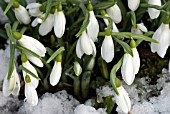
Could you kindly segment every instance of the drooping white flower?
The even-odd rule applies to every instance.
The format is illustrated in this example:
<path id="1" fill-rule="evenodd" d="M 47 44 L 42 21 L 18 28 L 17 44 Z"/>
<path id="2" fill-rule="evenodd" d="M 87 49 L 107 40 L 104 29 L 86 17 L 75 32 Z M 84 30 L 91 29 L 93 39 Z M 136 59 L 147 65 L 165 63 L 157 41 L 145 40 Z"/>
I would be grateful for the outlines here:
<path id="1" fill-rule="evenodd" d="M 91 38 L 93 41 L 94 42 L 98 41 L 97 36 L 98 38 L 99 26 L 99 25 L 94 13 L 93 10 L 91 11 L 89 11 L 89 17 L 90 15 L 89 20 L 90 21 L 87 27 L 87 33 L 90 39 Z"/>
<path id="2" fill-rule="evenodd" d="M 26 8 L 20 5 L 18 6 L 20 7 L 15 8 L 14 13 L 15 11 L 15 15 L 17 19 L 20 23 L 27 24 L 29 24 L 31 21 L 30 17 L 26 9 L 24 9 Z"/>
<path id="3" fill-rule="evenodd" d="M 114 22 L 113 20 L 112 24 L 112 28 L 113 26 L 112 31 L 113 32 L 119 32 L 119 31 L 115 23 Z M 104 21 L 107 26 L 108 26 L 109 22 L 107 18 L 106 20 L 104 17 Z M 106 17 L 109 17 L 108 14 L 105 14 Z"/>
<path id="4" fill-rule="evenodd" d="M 148 31 L 144 24 L 142 23 L 138 24 L 136 24 L 137 26 L 137 28 L 133 28 L 132 26 L 131 32 L 137 34 L 143 34 L 143 32 L 148 32 Z"/>
<path id="5" fill-rule="evenodd" d="M 33 73 L 38 77 L 38 74 L 36 70 L 30 63 L 28 60 L 24 61 L 22 59 L 22 65 Z M 37 88 L 39 83 L 39 80 L 38 80 L 34 77 L 31 75 L 30 76 L 31 82 L 30 83 L 34 86 L 32 87 Z M 24 81 L 27 74 L 23 69 L 22 73 L 23 72 Z"/>
<path id="6" fill-rule="evenodd" d="M 83 31 L 82 34 L 78 40 L 76 47 L 76 53 L 79 58 L 81 58 L 84 53 L 88 55 L 92 55 L 90 54 L 96 55 L 96 48 L 94 42 L 90 39 L 85 31 Z"/>
<path id="7" fill-rule="evenodd" d="M 12 94 L 16 96 L 19 94 L 20 88 L 20 80 L 17 72 L 15 67 L 14 65 L 14 69 L 10 79 L 8 81 L 7 78 L 8 75 L 6 75 L 4 79 L 3 86 L 2 91 L 3 89 L 3 95 L 6 96 L 10 96 L 8 95 Z"/>
<path id="8" fill-rule="evenodd" d="M 123 80 L 129 85 L 131 85 L 133 83 L 135 76 L 133 64 L 133 59 L 131 55 L 127 53 L 125 54 L 124 55 L 123 62 L 121 68 L 121 72 Z"/>
<path id="9" fill-rule="evenodd" d="M 50 84 L 53 86 L 57 85 L 59 81 L 61 76 L 62 70 L 61 62 L 59 62 L 55 61 L 53 68 L 50 75 Z"/>
<path id="10" fill-rule="evenodd" d="M 13 32 L 14 36 L 18 41 L 20 45 L 26 48 L 27 48 L 32 51 L 38 55 L 42 57 L 44 57 L 46 52 L 46 49 L 42 43 L 41 43 L 37 40 L 29 36 L 23 35 L 21 35 L 21 34 L 17 32 Z"/>
<path id="11" fill-rule="evenodd" d="M 134 71 L 134 74 L 137 74 L 139 70 L 140 66 L 140 59 L 139 54 L 136 48 L 132 48 L 133 57 L 132 58 Z"/>
<path id="12" fill-rule="evenodd" d="M 31 3 L 27 5 L 26 9 L 28 9 L 29 14 L 34 17 L 38 17 L 38 16 L 42 15 L 43 11 L 42 13 L 39 8 L 43 5 L 39 3 Z"/>
<path id="13" fill-rule="evenodd" d="M 140 0 L 128 0 L 128 6 L 131 11 L 135 11 L 139 6 L 140 2 Z"/>
<path id="14" fill-rule="evenodd" d="M 170 39 L 169 40 L 170 36 L 169 24 L 166 24 L 162 23 L 158 29 L 157 29 L 152 37 L 154 39 L 158 41 L 159 43 L 156 44 L 156 43 L 151 42 L 151 50 L 153 53 L 157 52 L 160 57 L 163 58 L 164 58 L 165 55 L 168 48 L 170 44 L 169 45 Z"/>
<path id="15" fill-rule="evenodd" d="M 30 61 L 35 65 L 39 67 L 43 67 L 43 65 L 42 61 L 38 58 L 30 54 L 25 52 L 26 55 L 29 61 Z"/>
<path id="16" fill-rule="evenodd" d="M 154 8 L 148 8 L 148 12 L 151 19 L 155 19 L 158 18 L 159 14 L 160 14 L 160 10 L 158 10 Z M 161 0 L 148 0 L 148 4 L 156 5 L 161 6 Z"/>
<path id="17" fill-rule="evenodd" d="M 54 16 L 54 32 L 57 38 L 61 38 L 63 35 L 65 31 L 66 19 L 64 14 L 63 11 L 57 11 L 56 9 Z"/>
<path id="18" fill-rule="evenodd" d="M 26 81 L 25 86 L 25 96 L 26 98 L 25 99 L 30 105 L 35 106 L 38 104 L 38 96 L 36 90 L 32 84 L 33 83 L 27 83 Z"/>
<path id="19" fill-rule="evenodd" d="M 128 94 L 124 88 L 122 87 L 124 86 L 121 86 L 117 88 L 119 95 L 115 94 L 115 98 L 114 96 L 116 103 L 121 110 L 125 113 L 128 114 L 126 113 L 130 112 L 131 108 L 131 102 Z"/>
<path id="20" fill-rule="evenodd" d="M 109 36 L 105 36 L 105 38 L 102 44 L 101 49 L 101 55 L 104 60 L 108 63 L 112 61 L 114 57 L 114 45 L 111 35 Z"/>
<path id="21" fill-rule="evenodd" d="M 106 10 L 110 18 L 111 17 L 115 23 L 120 23 L 122 19 L 121 11 L 118 5 L 116 4 L 111 7 L 107 9 Z"/>

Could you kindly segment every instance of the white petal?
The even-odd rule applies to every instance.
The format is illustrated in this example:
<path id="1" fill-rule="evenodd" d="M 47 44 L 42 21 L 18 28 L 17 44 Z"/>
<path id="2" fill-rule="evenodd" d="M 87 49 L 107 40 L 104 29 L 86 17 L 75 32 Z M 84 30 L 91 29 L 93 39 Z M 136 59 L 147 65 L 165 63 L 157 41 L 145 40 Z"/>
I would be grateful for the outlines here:
<path id="1" fill-rule="evenodd" d="M 158 41 L 160 37 L 162 30 L 162 29 L 164 25 L 165 24 L 161 24 L 160 26 L 155 32 L 152 37 L 154 39 Z M 158 44 L 151 42 L 151 50 L 154 54 L 157 50 L 157 48 Z"/>
<path id="2" fill-rule="evenodd" d="M 92 47 L 93 51 L 93 55 L 96 56 L 96 47 L 94 43 L 90 38 L 89 41 L 90 39 L 90 43 Z"/>
<path id="3" fill-rule="evenodd" d="M 98 40 L 97 38 L 99 30 L 99 25 L 97 20 L 95 16 L 93 11 L 91 11 L 89 12 L 90 16 L 89 21 L 90 21 L 87 27 L 87 33 L 89 37 L 90 38 L 94 41 L 93 42 L 99 41 Z"/>
<path id="4" fill-rule="evenodd" d="M 9 96 L 10 95 L 9 86 L 9 81 L 7 79 L 7 75 L 6 75 L 3 82 L 3 86 L 2 91 L 3 89 L 3 95 L 5 96 Z"/>
<path id="5" fill-rule="evenodd" d="M 38 18 L 36 18 L 32 21 L 31 25 L 32 27 L 36 27 L 38 24 Z"/>
<path id="6" fill-rule="evenodd" d="M 59 81 L 61 76 L 62 70 L 61 62 L 55 62 L 51 73 L 50 76 L 50 84 L 53 86 L 57 85 Z"/>
<path id="7" fill-rule="evenodd" d="M 25 53 L 29 61 L 30 61 L 34 64 L 39 67 L 43 67 L 43 65 L 42 61 L 38 58 L 28 53 Z"/>
<path id="8" fill-rule="evenodd" d="M 39 3 L 31 3 L 27 5 L 28 6 L 25 8 L 30 10 L 28 11 L 31 16 L 37 17 L 41 15 L 42 13 L 39 9 L 42 5 Z"/>
<path id="9" fill-rule="evenodd" d="M 25 86 L 25 93 L 26 99 L 29 104 L 33 106 L 36 106 L 38 103 L 38 96 L 36 91 L 34 87 L 31 83 L 26 83 Z"/>
<path id="10" fill-rule="evenodd" d="M 33 73 L 38 77 L 38 74 L 36 70 L 29 62 L 30 61 L 26 61 L 28 62 L 22 63 L 22 65 Z M 31 82 L 35 89 L 36 87 L 37 89 L 38 83 L 39 85 L 39 80 L 38 80 L 31 75 L 29 74 L 31 81 Z M 25 79 L 26 73 L 27 72 L 23 71 L 24 81 Z"/>
<path id="11" fill-rule="evenodd" d="M 122 19 L 121 11 L 118 5 L 116 3 L 115 5 L 111 7 L 106 10 L 108 14 L 113 20 L 115 23 L 120 23 Z"/>
<path id="12" fill-rule="evenodd" d="M 81 59 L 81 58 L 84 53 L 81 48 L 80 37 L 77 42 L 76 49 L 76 51 L 77 57 Z"/>
<path id="13" fill-rule="evenodd" d="M 18 74 L 16 76 L 16 85 L 12 93 L 12 94 L 16 96 L 19 95 L 20 87 L 20 80 Z"/>
<path id="14" fill-rule="evenodd" d="M 39 33 L 41 36 L 45 36 L 46 35 L 50 32 L 51 32 L 52 29 L 54 24 L 54 15 L 53 14 L 49 14 L 46 20 L 44 20 L 46 21 L 42 23 L 39 28 Z"/>
<path id="15" fill-rule="evenodd" d="M 123 80 L 129 85 L 131 85 L 133 83 L 135 76 L 133 66 L 132 56 L 129 54 L 124 54 L 124 57 L 121 69 L 121 72 Z"/>
<path id="16" fill-rule="evenodd" d="M 164 57 L 169 46 L 170 39 L 169 24 L 165 25 L 162 29 L 162 32 L 160 37 L 158 41 L 159 41 L 158 48 L 157 46 L 157 51 L 158 55 L 162 58 L 164 58 Z"/>
<path id="17" fill-rule="evenodd" d="M 41 43 L 37 40 L 31 37 L 24 35 L 21 36 L 23 37 L 19 40 L 18 40 L 21 45 L 29 49 L 37 54 L 42 57 L 44 57 L 46 52 L 46 49 L 42 43 Z"/>
<path id="18" fill-rule="evenodd" d="M 136 48 L 132 48 L 133 56 L 132 60 L 133 60 L 134 73 L 137 74 L 139 70 L 140 66 L 140 60 L 138 52 Z"/>
<path id="19" fill-rule="evenodd" d="M 102 44 L 101 49 L 101 55 L 104 60 L 108 63 L 112 61 L 114 57 L 114 44 L 111 36 L 105 36 L 105 38 Z"/>
<path id="20" fill-rule="evenodd" d="M 160 10 L 158 10 L 154 8 L 148 8 L 148 12 L 151 19 L 159 18 L 158 17 L 160 13 Z M 161 0 L 149 0 L 148 3 L 149 4 L 161 6 Z"/>
<path id="21" fill-rule="evenodd" d="M 139 23 L 141 24 L 137 24 L 137 26 L 140 30 L 144 32 L 148 32 L 147 28 L 145 27 L 143 23 Z"/>
<path id="22" fill-rule="evenodd" d="M 66 19 L 64 14 L 61 10 L 61 12 L 57 12 L 55 13 L 54 22 L 54 30 L 56 37 L 61 38 L 63 35 L 65 31 Z"/>
<path id="23" fill-rule="evenodd" d="M 27 11 L 24 7 L 20 5 L 19 8 L 15 8 L 15 15 L 17 19 L 20 23 L 29 24 L 31 20 L 29 15 Z"/>
<path id="24" fill-rule="evenodd" d="M 39 8 L 41 6 L 43 6 L 39 3 L 31 3 L 27 5 L 26 9 Z"/>
<path id="25" fill-rule="evenodd" d="M 141 0 L 128 0 L 128 6 L 130 10 L 134 11 L 139 7 L 140 1 Z"/>
<path id="26" fill-rule="evenodd" d="M 86 54 L 89 55 L 93 53 L 93 49 L 90 42 L 89 38 L 86 33 L 85 30 L 80 37 L 80 43 L 82 51 Z"/>

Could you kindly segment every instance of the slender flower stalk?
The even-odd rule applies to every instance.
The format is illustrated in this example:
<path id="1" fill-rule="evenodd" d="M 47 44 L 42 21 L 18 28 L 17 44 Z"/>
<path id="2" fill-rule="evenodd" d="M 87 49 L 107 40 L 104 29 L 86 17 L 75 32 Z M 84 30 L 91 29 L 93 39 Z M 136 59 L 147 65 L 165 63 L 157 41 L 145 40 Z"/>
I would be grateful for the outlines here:
<path id="1" fill-rule="evenodd" d="M 121 11 L 118 5 L 116 4 L 111 7 L 107 9 L 106 10 L 109 16 L 110 17 L 111 17 L 115 24 L 116 22 L 117 24 L 121 22 L 122 18 Z"/>
<path id="2" fill-rule="evenodd" d="M 27 48 L 32 51 L 38 55 L 42 57 L 44 57 L 46 52 L 46 49 L 42 43 L 41 43 L 37 40 L 29 36 L 23 35 L 18 32 L 13 32 L 14 37 L 18 40 L 19 44 L 24 47 Z"/>
<path id="3" fill-rule="evenodd" d="M 94 42 L 90 39 L 85 31 L 83 31 L 82 34 L 78 40 L 76 47 L 76 53 L 79 58 L 81 58 L 84 53 L 88 55 L 89 55 L 93 54 L 95 57 L 96 53 L 96 48 Z"/>
<path id="4" fill-rule="evenodd" d="M 16 17 L 19 22 L 25 24 L 29 24 L 31 21 L 30 17 L 26 9 L 24 9 L 26 8 L 22 6 L 16 1 L 15 0 L 13 7 L 14 5 L 15 10 L 14 11 Z"/>
<path id="5" fill-rule="evenodd" d="M 131 11 L 135 11 L 139 6 L 140 2 L 140 0 L 128 0 L 128 6 Z"/>
<path id="6" fill-rule="evenodd" d="M 62 71 L 62 63 L 61 65 L 62 61 L 62 56 L 60 53 L 56 58 L 56 60 L 54 64 L 53 68 L 50 75 L 50 84 L 53 86 L 57 85 L 60 79 Z"/>
<path id="7" fill-rule="evenodd" d="M 160 15 L 160 10 L 158 10 L 154 8 L 148 8 L 148 12 L 151 19 L 155 19 L 159 17 L 158 16 Z M 148 0 L 148 4 L 156 5 L 161 6 L 161 0 Z"/>
<path id="8" fill-rule="evenodd" d="M 31 78 L 27 75 L 26 74 L 25 81 L 25 96 L 26 98 L 25 99 L 30 105 L 35 106 L 38 104 L 38 96 L 36 90 L 32 84 L 31 82 Z"/>
<path id="9" fill-rule="evenodd" d="M 38 77 L 38 74 L 36 70 L 30 63 L 27 58 L 27 57 L 23 52 L 21 56 L 22 64 L 22 65 L 33 73 Z M 30 76 L 31 82 L 30 83 L 32 84 L 34 88 L 37 88 L 39 83 L 39 80 L 38 80 L 31 75 L 30 74 L 31 78 Z M 24 80 L 26 80 L 26 76 L 27 74 L 24 70 L 22 71 L 23 73 Z"/>
<path id="10" fill-rule="evenodd" d="M 3 95 L 6 96 L 10 96 L 8 95 L 12 94 L 16 96 L 19 94 L 20 88 L 20 80 L 17 72 L 15 67 L 14 65 L 14 69 L 10 79 L 8 81 L 7 76 L 9 75 L 6 75 L 4 79 L 3 86 L 2 91 L 3 89 Z"/>
<path id="11" fill-rule="evenodd" d="M 114 45 L 111 35 L 108 36 L 106 35 L 102 44 L 101 49 L 101 55 L 104 60 L 108 63 L 112 61 L 114 57 Z"/>

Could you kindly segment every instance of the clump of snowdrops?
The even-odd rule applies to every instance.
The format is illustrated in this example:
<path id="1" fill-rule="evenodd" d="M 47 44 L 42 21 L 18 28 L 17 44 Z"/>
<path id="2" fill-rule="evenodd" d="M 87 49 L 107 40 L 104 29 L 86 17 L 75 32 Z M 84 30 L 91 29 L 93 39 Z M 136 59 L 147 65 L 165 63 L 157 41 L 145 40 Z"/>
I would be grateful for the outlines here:
<path id="1" fill-rule="evenodd" d="M 7 74 L 4 79 L 3 88 L 3 94 L 8 97 L 10 94 L 19 95 L 21 81 L 25 81 L 25 99 L 30 105 L 34 106 L 38 104 L 37 87 L 39 90 L 55 92 L 60 89 L 64 89 L 69 88 L 77 99 L 87 99 L 91 90 L 91 82 L 100 76 L 106 81 L 110 80 L 114 91 L 115 102 L 125 114 L 131 111 L 131 103 L 128 94 L 121 84 L 121 80 L 125 81 L 128 85 L 131 85 L 139 71 L 140 67 L 140 56 L 138 52 L 138 46 L 143 43 L 147 43 L 153 53 L 157 53 L 163 59 L 170 44 L 170 32 L 169 28 L 170 18 L 170 1 L 162 0 L 129 0 L 125 1 L 117 0 L 96 0 L 95 2 L 90 0 L 85 1 L 71 0 L 38 0 L 34 3 L 27 4 L 26 0 L 1 0 L 0 5 L 10 21 L 0 28 L 0 36 L 5 39 L 10 39 L 10 55 L 9 68 Z M 20 54 L 16 59 L 14 55 L 18 50 Z M 122 79 L 116 75 L 120 69 Z M 19 65 L 19 69 L 23 72 L 18 72 L 16 65 Z"/>

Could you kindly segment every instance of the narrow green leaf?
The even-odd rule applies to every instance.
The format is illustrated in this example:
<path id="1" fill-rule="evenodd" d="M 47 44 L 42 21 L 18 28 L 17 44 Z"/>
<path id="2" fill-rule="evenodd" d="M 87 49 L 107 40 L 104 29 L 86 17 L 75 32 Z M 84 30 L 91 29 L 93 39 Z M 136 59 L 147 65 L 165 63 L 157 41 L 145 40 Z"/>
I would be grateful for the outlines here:
<path id="1" fill-rule="evenodd" d="M 119 95 L 118 90 L 117 92 L 116 81 L 116 73 L 121 66 L 123 61 L 123 56 L 118 62 L 116 65 L 114 65 L 110 73 L 110 81 L 112 85 L 113 89 L 117 95 Z"/>
<path id="2" fill-rule="evenodd" d="M 54 53 L 53 50 L 48 47 L 46 47 L 46 49 L 49 56 L 50 54 L 50 56 Z"/>
<path id="3" fill-rule="evenodd" d="M 129 53 L 132 57 L 133 55 L 132 51 L 130 47 L 127 43 L 120 40 L 118 38 L 114 38 L 115 41 L 117 42 L 124 48 L 125 52 Z"/>
<path id="4" fill-rule="evenodd" d="M 49 14 L 51 10 L 52 6 L 52 1 L 54 0 L 48 0 L 47 2 L 47 6 L 44 18 L 43 19 L 43 23 L 45 21 Z"/>
<path id="5" fill-rule="evenodd" d="M 68 51 L 67 55 L 66 56 L 66 62 L 68 60 L 71 54 L 73 54 L 73 50 L 75 49 L 77 42 L 76 40 L 74 43 Z"/>
<path id="6" fill-rule="evenodd" d="M 10 0 L 10 1 L 7 6 L 4 12 L 5 15 L 13 5 L 13 4 L 15 0 Z"/>
<path id="7" fill-rule="evenodd" d="M 113 6 L 115 3 L 114 1 L 108 1 L 104 2 L 101 2 L 94 6 L 94 9 L 99 9 L 100 10 L 107 9 Z"/>
<path id="8" fill-rule="evenodd" d="M 25 71 L 25 72 L 29 74 L 38 80 L 40 80 L 40 78 L 29 70 L 22 65 L 19 66 L 20 69 Z"/>
<path id="9" fill-rule="evenodd" d="M 14 68 L 14 64 L 15 50 L 14 38 L 13 37 L 11 27 L 9 23 L 7 23 L 6 25 L 5 23 L 5 28 L 8 36 L 10 39 L 10 57 L 9 66 L 7 79 L 9 80 L 11 78 Z"/>
<path id="10" fill-rule="evenodd" d="M 55 51 L 51 57 L 47 60 L 47 63 L 49 63 L 59 54 L 65 50 L 65 48 L 64 47 L 60 47 L 59 49 Z"/>
<path id="11" fill-rule="evenodd" d="M 0 28 L 0 37 L 5 38 L 3 39 L 8 39 L 8 37 L 5 31 L 6 30 L 4 30 Z"/>

